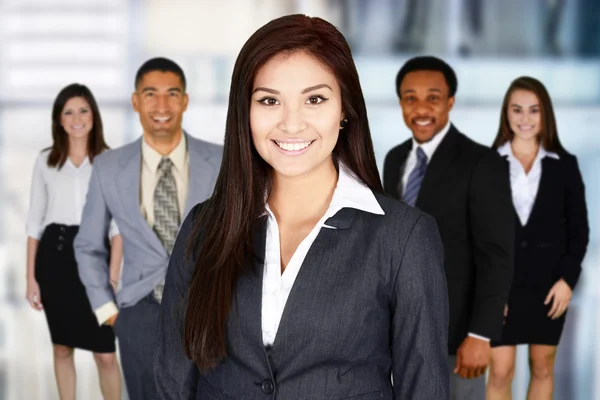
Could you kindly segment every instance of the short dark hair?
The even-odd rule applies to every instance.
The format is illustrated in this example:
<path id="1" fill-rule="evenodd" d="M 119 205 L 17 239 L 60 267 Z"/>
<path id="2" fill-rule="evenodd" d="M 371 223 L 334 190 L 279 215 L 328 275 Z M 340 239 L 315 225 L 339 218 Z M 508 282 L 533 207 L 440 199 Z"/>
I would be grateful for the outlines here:
<path id="1" fill-rule="evenodd" d="M 180 77 L 184 92 L 186 88 L 186 79 L 183 71 L 181 67 L 173 61 L 169 59 L 161 57 L 156 57 L 158 58 L 153 58 L 145 62 L 138 70 L 136 74 L 135 81 L 135 89 L 136 89 L 146 74 L 154 71 L 169 72 L 174 73 Z"/>
<path id="2" fill-rule="evenodd" d="M 456 93 L 458 84 L 457 77 L 454 70 L 444 60 L 431 56 L 418 56 L 420 57 L 415 57 L 407 61 L 400 69 L 396 77 L 396 91 L 399 98 L 401 97 L 400 91 L 400 87 L 404 78 L 408 73 L 418 71 L 432 71 L 441 72 L 444 76 L 449 89 L 449 97 L 454 97 Z"/>

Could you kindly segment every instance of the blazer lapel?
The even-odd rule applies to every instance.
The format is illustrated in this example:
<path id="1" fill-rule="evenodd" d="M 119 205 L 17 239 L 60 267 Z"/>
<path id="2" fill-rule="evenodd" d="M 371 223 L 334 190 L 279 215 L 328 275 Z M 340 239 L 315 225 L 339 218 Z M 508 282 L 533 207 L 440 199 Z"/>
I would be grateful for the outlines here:
<path id="1" fill-rule="evenodd" d="M 422 209 L 423 204 L 429 199 L 435 199 L 436 188 L 439 186 L 439 182 L 447 170 L 448 165 L 455 159 L 458 154 L 458 131 L 452 126 L 434 153 L 428 165 L 419 193 L 416 203 L 417 207 Z"/>
<path id="2" fill-rule="evenodd" d="M 166 251 L 153 231 L 143 216 L 140 209 L 141 170 L 141 139 L 138 139 L 133 147 L 134 151 L 123 156 L 120 161 L 122 169 L 117 178 L 117 183 L 119 194 L 125 213 L 125 217 L 131 221 L 131 225 L 136 228 L 149 243 L 163 256 L 167 255 Z"/>
<path id="3" fill-rule="evenodd" d="M 538 189 L 527 224 L 528 226 L 531 221 L 535 221 L 538 216 L 541 205 L 541 199 L 548 199 L 552 198 L 551 188 L 553 182 L 550 177 L 558 175 L 557 167 L 559 166 L 557 161 L 548 157 L 544 157 L 541 161 L 541 175 Z"/>
<path id="4" fill-rule="evenodd" d="M 392 172 L 393 174 L 391 180 L 393 185 L 396 185 L 396 190 L 398 194 L 398 199 L 402 199 L 403 197 L 404 186 L 402 182 L 402 178 L 404 174 L 405 170 L 406 163 L 409 155 L 412 149 L 413 143 L 410 139 L 408 145 L 401 147 L 398 156 L 397 163 L 397 167 L 393 168 Z"/>
<path id="5" fill-rule="evenodd" d="M 214 179 L 215 173 L 214 168 L 207 160 L 206 152 L 201 148 L 201 142 L 196 141 L 186 133 L 188 146 L 189 162 L 189 175 L 188 196 L 185 204 L 184 215 L 188 214 L 192 207 L 205 200 L 211 193 L 210 186 Z"/>
<path id="6" fill-rule="evenodd" d="M 270 355 L 275 365 L 289 364 L 291 358 L 295 357 L 310 341 L 311 334 L 306 324 L 298 323 L 319 307 L 314 304 L 319 302 L 325 289 L 321 284 L 323 271 L 335 263 L 336 257 L 335 251 L 331 252 L 338 240 L 340 232 L 350 227 L 357 211 L 356 209 L 346 208 L 341 210 L 334 216 L 329 219 L 324 223 L 337 229 L 322 228 L 305 258 L 292 287 L 284 309 L 280 323 Z"/>

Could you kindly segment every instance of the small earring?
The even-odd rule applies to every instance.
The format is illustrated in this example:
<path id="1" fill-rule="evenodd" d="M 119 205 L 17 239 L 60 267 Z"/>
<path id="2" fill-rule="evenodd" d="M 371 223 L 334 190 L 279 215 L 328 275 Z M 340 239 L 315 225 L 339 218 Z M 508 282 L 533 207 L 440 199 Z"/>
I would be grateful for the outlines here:
<path id="1" fill-rule="evenodd" d="M 346 127 L 348 120 L 349 119 L 345 119 L 341 121 L 340 124 L 340 129 L 344 129 Z"/>

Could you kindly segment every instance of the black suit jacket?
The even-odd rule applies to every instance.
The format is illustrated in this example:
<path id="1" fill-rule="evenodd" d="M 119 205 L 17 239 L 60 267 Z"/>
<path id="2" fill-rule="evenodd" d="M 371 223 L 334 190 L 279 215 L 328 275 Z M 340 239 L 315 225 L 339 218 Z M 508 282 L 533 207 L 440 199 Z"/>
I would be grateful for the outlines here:
<path id="1" fill-rule="evenodd" d="M 544 297 L 557 280 L 563 278 L 571 288 L 575 287 L 581 272 L 581 264 L 586 252 L 589 239 L 589 229 L 584 185 L 575 157 L 567 153 L 560 153 L 560 160 L 548 157 L 542 158 L 542 173 L 536 198 L 528 220 L 524 228 L 515 214 L 515 220 L 518 225 L 516 241 L 516 261 L 513 285 Z M 507 159 L 507 172 L 509 170 Z"/>
<path id="2" fill-rule="evenodd" d="M 514 236 L 514 218 L 509 181 L 503 159 L 494 151 L 474 142 L 452 126 L 430 159 L 415 206 L 436 218 L 445 250 L 445 262 L 450 304 L 449 353 L 454 354 L 469 332 L 495 340 L 500 340 L 503 323 L 503 313 L 512 280 Z M 390 150 L 385 159 L 383 180 L 385 192 L 398 199 L 403 198 L 401 181 L 405 164 L 412 147 L 412 139 Z"/>
<path id="3" fill-rule="evenodd" d="M 184 255 L 185 245 L 191 233 L 194 209 L 182 225 L 169 264 L 158 326 L 154 368 L 158 399 L 239 399 L 384 400 L 400 399 L 413 400 L 448 399 L 450 382 L 447 361 L 448 298 L 443 265 L 443 248 L 435 222 L 430 216 L 381 194 L 374 194 L 386 215 L 377 215 L 345 207 L 325 222 L 336 229 L 321 229 L 304 261 L 287 300 L 273 346 L 268 352 L 262 342 L 261 317 L 263 263 L 260 259 L 237 282 L 235 300 L 226 327 L 227 357 L 214 369 L 201 374 L 184 353 L 182 337 L 186 296 L 194 270 L 194 262 Z M 266 216 L 256 223 L 254 244 L 257 255 L 265 255 Z M 389 379 L 393 375 L 394 387 Z"/>

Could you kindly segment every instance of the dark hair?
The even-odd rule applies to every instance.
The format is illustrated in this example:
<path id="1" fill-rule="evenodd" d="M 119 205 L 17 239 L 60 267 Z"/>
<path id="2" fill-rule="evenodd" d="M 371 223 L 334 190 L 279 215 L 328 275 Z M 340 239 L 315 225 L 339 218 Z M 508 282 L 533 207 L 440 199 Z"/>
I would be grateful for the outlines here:
<path id="1" fill-rule="evenodd" d="M 454 70 L 444 61 L 436 57 L 430 56 L 418 56 L 420 57 L 415 57 L 407 61 L 400 69 L 396 77 L 396 90 L 398 97 L 401 97 L 400 87 L 404 78 L 408 73 L 418 71 L 432 71 L 441 72 L 444 76 L 449 89 L 449 97 L 454 97 L 456 93 L 458 84 L 457 77 Z"/>
<path id="2" fill-rule="evenodd" d="M 183 71 L 180 66 L 173 61 L 169 59 L 161 57 L 156 57 L 158 58 L 153 58 L 145 62 L 138 70 L 136 74 L 135 81 L 135 89 L 136 89 L 146 74 L 154 71 L 169 72 L 174 73 L 179 76 L 184 92 L 186 89 L 186 79 Z"/>
<path id="3" fill-rule="evenodd" d="M 350 49 L 343 35 L 327 21 L 302 15 L 289 15 L 271 21 L 254 33 L 244 45 L 235 63 L 231 84 L 225 134 L 223 160 L 212 197 L 207 202 L 195 222 L 194 231 L 188 244 L 188 257 L 197 254 L 195 269 L 188 293 L 184 330 L 184 344 L 187 355 L 203 370 L 210 369 L 226 356 L 226 321 L 232 305 L 237 280 L 252 262 L 265 256 L 254 254 L 252 243 L 253 228 L 265 209 L 265 193 L 270 193 L 272 169 L 258 154 L 251 139 L 249 110 L 254 79 L 261 67 L 275 56 L 302 51 L 311 55 L 336 76 L 341 89 L 342 109 L 348 122 L 343 130 L 333 151 L 334 163 L 341 162 L 360 180 L 374 191 L 383 192 L 381 185 L 368 124 L 367 112 L 357 72 Z"/>
<path id="4" fill-rule="evenodd" d="M 493 144 L 493 148 L 497 148 L 501 146 L 505 143 L 513 139 L 514 133 L 510 127 L 507 115 L 510 99 L 514 91 L 519 90 L 525 90 L 535 94 L 540 104 L 541 118 L 542 125 L 539 137 L 541 144 L 545 150 L 552 152 L 561 153 L 566 152 L 559 140 L 553 108 L 550 96 L 544 85 L 538 80 L 531 77 L 523 76 L 514 80 L 509 87 L 504 97 L 502 107 L 498 132 Z"/>
<path id="5" fill-rule="evenodd" d="M 73 83 L 62 89 L 57 96 L 54 102 L 52 112 L 52 130 L 53 142 L 48 156 L 47 165 L 50 167 L 62 168 L 68 158 L 69 148 L 69 143 L 68 136 L 61 123 L 61 115 L 66 103 L 71 99 L 77 97 L 83 97 L 89 105 L 93 116 L 93 126 L 88 137 L 88 144 L 87 149 L 88 157 L 91 164 L 97 155 L 108 148 L 103 135 L 103 126 L 98 106 L 94 97 L 89 89 L 84 85 Z"/>

